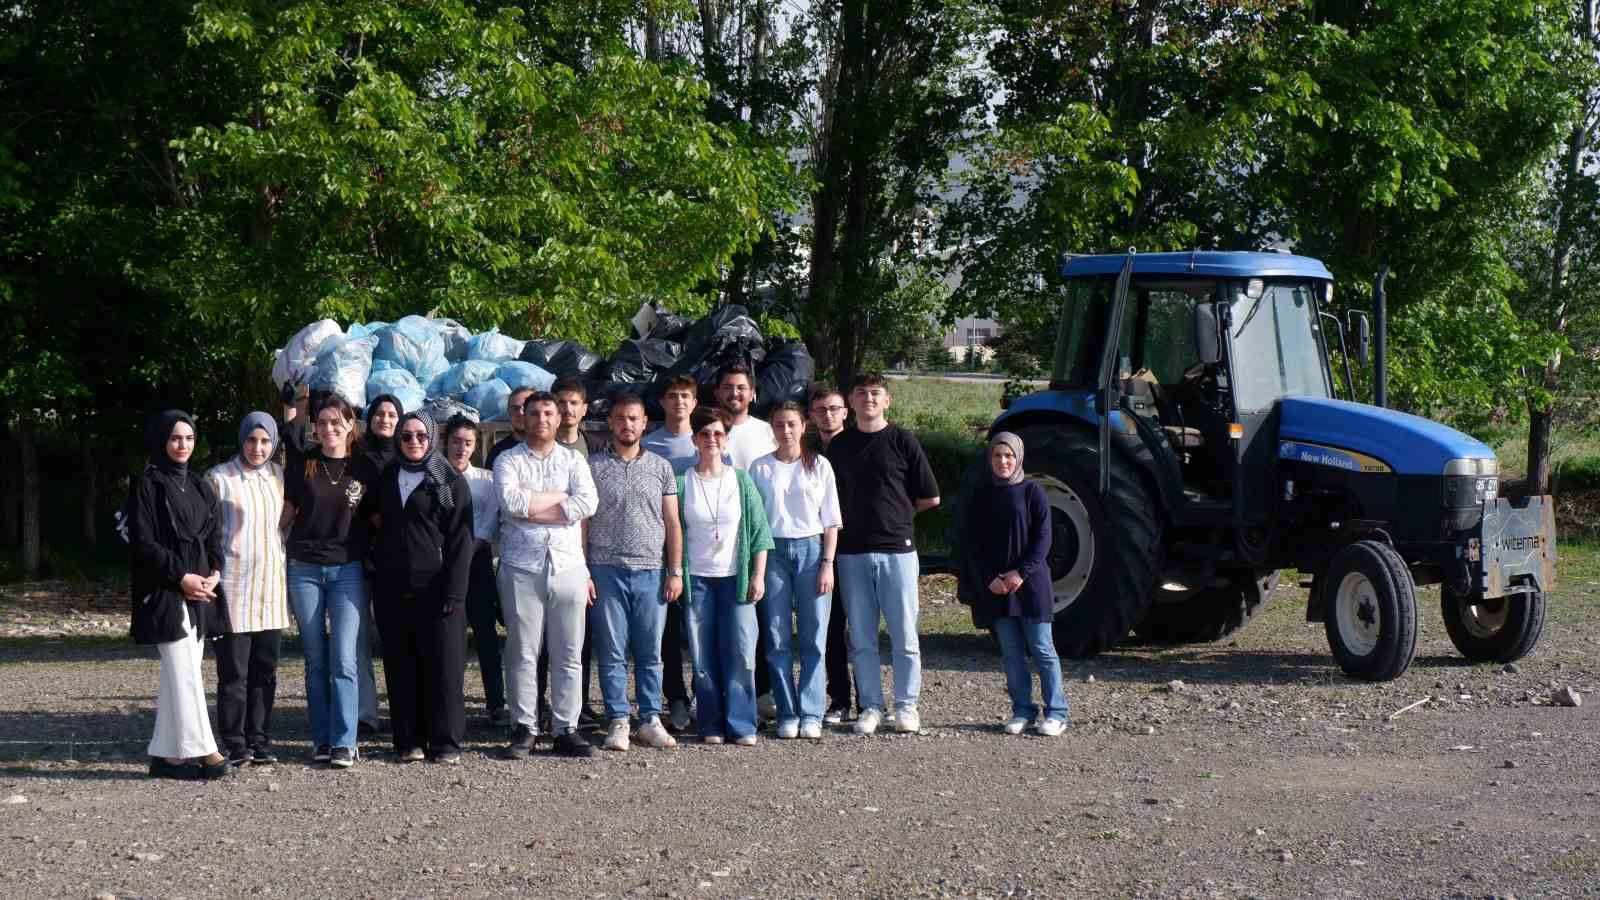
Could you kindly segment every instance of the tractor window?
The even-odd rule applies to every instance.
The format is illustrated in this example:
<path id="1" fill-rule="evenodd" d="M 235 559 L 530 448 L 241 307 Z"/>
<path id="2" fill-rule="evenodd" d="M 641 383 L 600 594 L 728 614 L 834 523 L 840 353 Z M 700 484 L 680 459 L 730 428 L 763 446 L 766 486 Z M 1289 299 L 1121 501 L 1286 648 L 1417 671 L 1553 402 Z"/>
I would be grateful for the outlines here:
<path id="1" fill-rule="evenodd" d="M 1143 342 L 1139 368 L 1149 368 L 1162 385 L 1175 385 L 1181 381 L 1184 371 L 1196 362 L 1192 329 L 1192 296 L 1181 290 L 1153 289 L 1143 293 L 1141 298 L 1144 318 Z M 1212 288 L 1206 287 L 1205 291 L 1208 295 Z"/>
<path id="2" fill-rule="evenodd" d="M 1059 322 L 1052 371 L 1052 381 L 1063 385 L 1092 386 L 1097 382 L 1099 351 L 1106 328 L 1106 321 L 1116 278 L 1078 278 L 1068 284 Z"/>
<path id="3" fill-rule="evenodd" d="M 1241 411 L 1260 411 L 1270 408 L 1277 399 L 1292 395 L 1326 397 L 1331 395 L 1324 362 L 1311 284 L 1268 284 L 1261 298 L 1253 300 L 1241 293 L 1236 294 L 1232 309 L 1232 368 L 1236 407 Z"/>

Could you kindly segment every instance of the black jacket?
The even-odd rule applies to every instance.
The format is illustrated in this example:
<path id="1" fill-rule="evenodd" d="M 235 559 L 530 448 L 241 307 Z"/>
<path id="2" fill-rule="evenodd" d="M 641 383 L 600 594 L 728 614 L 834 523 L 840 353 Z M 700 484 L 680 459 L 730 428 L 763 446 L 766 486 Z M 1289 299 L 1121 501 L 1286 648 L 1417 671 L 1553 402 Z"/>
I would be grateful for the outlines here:
<path id="1" fill-rule="evenodd" d="M 474 549 L 471 496 L 466 478 L 454 478 L 450 486 L 454 509 L 444 511 L 426 478 L 401 504 L 399 485 L 400 465 L 390 465 L 380 478 L 372 507 L 368 507 L 382 516 L 374 551 L 367 559 L 375 568 L 374 603 L 380 605 L 398 602 L 403 596 L 414 595 L 443 614 L 442 605 L 457 607 L 464 605 Z"/>
<path id="2" fill-rule="evenodd" d="M 201 638 L 217 636 L 228 630 L 226 605 L 218 585 L 216 600 L 208 602 L 189 601 L 178 584 L 186 573 L 206 576 L 221 569 L 223 558 L 223 531 L 219 500 L 202 478 L 186 473 L 186 490 L 181 493 L 170 490 L 168 479 L 149 469 L 134 480 L 127 505 L 130 550 L 131 636 L 139 644 L 167 643 L 184 638 L 183 610 L 186 603 L 190 621 Z M 194 504 L 197 515 L 186 518 L 203 523 L 195 534 L 180 533 L 172 503 Z"/>

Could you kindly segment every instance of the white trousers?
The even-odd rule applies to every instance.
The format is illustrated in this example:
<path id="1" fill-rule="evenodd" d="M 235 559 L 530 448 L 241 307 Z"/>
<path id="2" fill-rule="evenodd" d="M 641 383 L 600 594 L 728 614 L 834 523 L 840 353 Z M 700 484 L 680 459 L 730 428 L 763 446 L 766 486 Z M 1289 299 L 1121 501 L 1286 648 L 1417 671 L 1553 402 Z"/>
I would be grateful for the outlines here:
<path id="1" fill-rule="evenodd" d="M 212 732 L 202 672 L 203 646 L 196 638 L 185 604 L 183 612 L 185 638 L 157 645 L 160 657 L 160 680 L 154 733 L 148 747 L 148 756 L 181 759 L 205 757 L 218 751 Z"/>
<path id="2" fill-rule="evenodd" d="M 527 726 L 537 734 L 537 662 L 544 643 L 550 656 L 549 697 L 554 732 L 558 734 L 575 729 L 581 701 L 581 654 L 587 614 L 587 589 L 589 574 L 586 566 L 577 566 L 555 574 L 531 572 L 501 563 L 498 575 L 499 592 L 508 635 L 503 653 L 509 712 L 515 723 Z"/>

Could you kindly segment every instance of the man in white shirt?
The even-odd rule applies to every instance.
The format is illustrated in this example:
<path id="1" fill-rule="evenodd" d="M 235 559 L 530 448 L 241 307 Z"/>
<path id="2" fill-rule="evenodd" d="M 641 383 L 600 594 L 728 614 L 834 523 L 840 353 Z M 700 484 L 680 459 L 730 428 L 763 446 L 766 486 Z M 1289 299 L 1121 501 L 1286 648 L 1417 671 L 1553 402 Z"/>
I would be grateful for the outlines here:
<path id="1" fill-rule="evenodd" d="M 736 468 L 748 470 L 751 463 L 776 449 L 777 444 L 769 423 L 750 414 L 750 406 L 756 399 L 756 389 L 750 367 L 742 362 L 734 362 L 723 367 L 718 374 L 716 393 L 719 404 L 731 416 L 727 431 L 727 452 Z"/>
<path id="2" fill-rule="evenodd" d="M 576 731 L 580 704 L 580 658 L 585 629 L 589 572 L 585 566 L 581 522 L 596 512 L 597 494 L 585 455 L 556 443 L 555 437 L 560 418 L 556 398 L 548 392 L 534 392 L 523 401 L 527 443 L 502 453 L 494 466 L 494 482 L 500 501 L 500 566 L 498 584 L 507 629 L 506 674 L 513 733 L 508 753 L 513 759 L 529 756 L 537 731 L 536 670 L 541 644 L 547 643 L 550 656 L 550 700 L 556 753 L 571 756 L 591 756 L 595 749 Z"/>
<path id="3" fill-rule="evenodd" d="M 473 532 L 475 545 L 466 600 L 466 614 L 477 650 L 489 723 L 501 727 L 509 727 L 510 719 L 506 709 L 501 647 L 496 625 L 502 619 L 493 566 L 493 545 L 498 527 L 499 499 L 490 470 L 470 465 L 479 437 L 476 422 L 458 413 L 447 421 L 444 430 L 447 462 L 467 481 L 473 504 Z"/>

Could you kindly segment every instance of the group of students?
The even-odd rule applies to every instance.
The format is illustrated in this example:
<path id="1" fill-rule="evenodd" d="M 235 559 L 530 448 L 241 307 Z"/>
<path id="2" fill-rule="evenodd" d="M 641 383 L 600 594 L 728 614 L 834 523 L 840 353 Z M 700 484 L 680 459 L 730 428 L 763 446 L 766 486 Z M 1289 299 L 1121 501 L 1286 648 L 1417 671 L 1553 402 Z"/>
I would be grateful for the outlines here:
<path id="1" fill-rule="evenodd" d="M 134 483 L 128 507 L 134 640 L 159 646 L 162 668 L 149 774 L 184 779 L 222 778 L 238 765 L 276 761 L 271 724 L 281 632 L 292 613 L 301 634 L 313 759 L 342 769 L 357 763 L 360 722 L 377 716 L 369 657 L 373 623 L 380 636 L 395 752 L 401 761 L 459 762 L 464 738 L 466 629 L 474 632 L 490 723 L 510 729 L 508 756 L 525 759 L 545 732 L 558 755 L 589 756 L 589 662 L 598 672 L 607 750 L 676 746 L 672 732 L 692 731 L 706 744 L 754 745 L 761 717 L 773 719 L 777 737 L 821 739 L 824 726 L 850 717 L 853 667 L 857 734 L 873 734 L 891 711 L 895 731 L 917 732 L 921 674 L 914 515 L 939 504 L 937 481 L 917 439 L 885 418 L 893 396 L 882 375 L 859 376 L 846 397 L 827 386 L 754 418 L 755 382 L 748 367 L 735 363 L 718 373 L 715 408 L 697 406 L 698 384 L 686 377 L 669 381 L 661 399 L 666 423 L 649 434 L 643 399 L 627 393 L 612 398 L 605 437 L 581 428 L 588 406 L 581 381 L 559 380 L 550 392 L 518 390 L 507 401 L 513 433 L 487 453 L 488 469 L 471 465 L 479 436 L 475 422 L 455 415 L 442 428 L 387 394 L 371 400 L 361 436 L 353 407 L 334 395 L 284 408 L 286 464 L 273 461 L 281 438 L 273 416 L 253 411 L 239 425 L 240 454 L 199 477 L 187 469 L 196 434 L 188 414 L 168 410 L 149 427 L 150 463 Z M 991 490 L 978 492 L 968 512 L 1005 665 L 1013 714 L 1007 732 L 1062 733 L 1068 709 L 1050 633 L 1049 515 L 1041 489 L 1022 477 L 1022 442 L 1003 432 L 990 444 Z M 215 639 L 218 679 L 216 732 L 211 729 L 201 672 L 202 640 Z M 879 621 L 889 633 L 894 706 L 885 701 L 880 670 Z M 694 678 L 693 707 L 682 679 L 682 644 L 687 642 Z M 1033 704 L 1028 655 L 1039 667 L 1043 706 Z M 309 411 L 316 441 L 305 440 L 300 416 Z M 630 659 L 636 695 L 627 695 Z"/>

